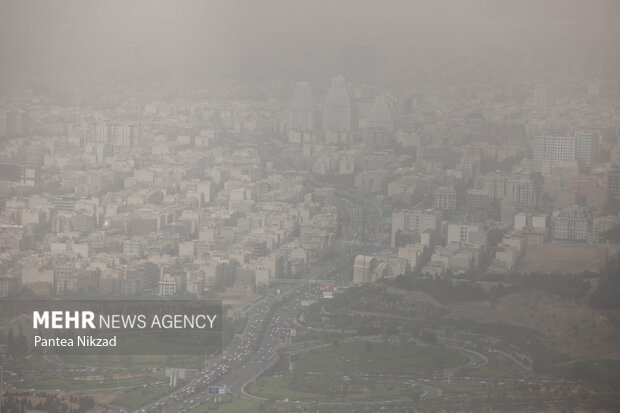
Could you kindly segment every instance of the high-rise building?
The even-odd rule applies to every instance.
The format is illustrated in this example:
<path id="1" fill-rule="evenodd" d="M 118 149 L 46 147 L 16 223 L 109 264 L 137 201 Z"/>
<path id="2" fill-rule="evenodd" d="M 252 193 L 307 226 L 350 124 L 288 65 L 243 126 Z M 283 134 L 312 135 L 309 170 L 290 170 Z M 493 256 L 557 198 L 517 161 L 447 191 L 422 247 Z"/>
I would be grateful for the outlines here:
<path id="1" fill-rule="evenodd" d="M 543 161 L 548 161 L 551 168 L 555 168 L 561 160 L 577 160 L 581 168 L 589 168 L 596 162 L 598 149 L 597 140 L 592 134 L 582 132 L 578 132 L 573 136 L 535 136 L 533 143 L 533 159 L 536 167 L 539 169 Z"/>
<path id="2" fill-rule="evenodd" d="M 491 200 L 499 200 L 503 198 L 505 193 L 505 187 L 506 177 L 503 173 L 499 172 L 492 172 L 488 173 L 481 177 L 481 189 L 488 194 Z"/>
<path id="3" fill-rule="evenodd" d="M 96 142 L 105 143 L 109 142 L 110 134 L 110 124 L 107 122 L 99 122 L 94 126 L 95 130 L 95 140 Z"/>
<path id="4" fill-rule="evenodd" d="M 454 224 L 449 224 L 447 232 L 447 241 L 446 245 L 449 245 L 453 243 L 473 243 L 482 241 L 482 236 L 476 233 L 482 232 L 480 226 L 476 225 Z M 483 233 L 485 238 L 487 233 Z"/>
<path id="5" fill-rule="evenodd" d="M 456 191 L 451 187 L 439 187 L 434 191 L 435 208 L 441 210 L 452 210 L 456 208 Z"/>
<path id="6" fill-rule="evenodd" d="M 597 140 L 590 134 L 582 132 L 577 132 L 575 136 L 575 158 L 579 163 L 580 167 L 584 168 L 588 168 L 592 166 L 596 161 L 596 157 L 598 150 Z"/>
<path id="7" fill-rule="evenodd" d="M 392 214 L 391 243 L 391 247 L 397 247 L 396 242 L 396 237 L 399 232 L 414 232 L 421 233 L 427 230 L 430 230 L 436 232 L 440 229 L 441 217 L 441 213 L 426 212 L 418 210 L 401 210 Z"/>
<path id="8" fill-rule="evenodd" d="M 386 132 L 387 133 L 392 133 L 396 130 L 397 124 L 397 113 L 395 109 L 394 100 L 391 96 L 381 94 L 383 95 L 376 96 L 374 107 L 368 119 L 368 125 L 369 129 Z"/>
<path id="9" fill-rule="evenodd" d="M 620 199 L 620 165 L 615 164 L 608 170 L 607 175 L 607 186 L 610 202 L 615 200 Z"/>
<path id="10" fill-rule="evenodd" d="M 76 201 L 75 197 L 71 196 L 62 196 L 55 198 L 53 202 L 55 207 L 58 211 L 67 211 L 69 212 L 74 211 L 75 207 Z"/>
<path id="11" fill-rule="evenodd" d="M 591 213 L 586 208 L 573 205 L 558 211 L 553 217 L 553 233 L 554 239 L 587 240 L 592 228 L 593 221 Z"/>
<path id="12" fill-rule="evenodd" d="M 23 111 L 7 112 L 6 115 L 6 124 L 5 128 L 7 136 L 12 137 L 19 137 L 27 135 L 29 131 L 29 116 L 28 112 Z"/>
<path id="13" fill-rule="evenodd" d="M 505 180 L 505 196 L 514 201 L 517 208 L 521 210 L 530 208 L 533 206 L 535 199 L 534 189 L 532 181 L 528 178 L 514 176 Z"/>
<path id="14" fill-rule="evenodd" d="M 465 171 L 469 174 L 469 177 L 473 178 L 477 177 L 480 173 L 481 163 L 481 157 L 480 153 L 469 153 L 465 152 L 461 158 L 460 163 L 461 169 Z"/>
<path id="15" fill-rule="evenodd" d="M 288 120 L 288 129 L 301 132 L 313 130 L 314 124 L 314 102 L 311 88 L 309 83 L 304 81 L 297 82 L 289 105 Z"/>
<path id="16" fill-rule="evenodd" d="M 469 208 L 474 209 L 486 209 L 489 205 L 489 196 L 487 192 L 483 190 L 469 189 L 467 192 L 467 204 Z"/>
<path id="17" fill-rule="evenodd" d="M 0 160 L 0 181 L 5 181 L 19 183 L 23 185 L 31 186 L 37 189 L 40 187 L 41 181 L 41 169 L 39 165 L 15 160 Z"/>
<path id="18" fill-rule="evenodd" d="M 500 219 L 502 223 L 508 224 L 512 224 L 517 210 L 515 203 L 516 202 L 509 198 L 502 198 L 500 201 Z"/>
<path id="19" fill-rule="evenodd" d="M 543 161 L 549 161 L 550 167 L 553 168 L 557 167 L 559 162 L 565 160 L 575 160 L 575 137 L 563 136 L 535 136 L 533 142 L 533 152 L 532 154 L 535 166 L 539 171 Z"/>
<path id="20" fill-rule="evenodd" d="M 113 124 L 108 126 L 109 132 L 109 142 L 114 145 L 125 148 L 133 147 L 135 142 L 135 127 L 131 125 L 125 124 Z"/>
<path id="21" fill-rule="evenodd" d="M 172 280 L 160 280 L 158 283 L 158 288 L 157 295 L 161 297 L 166 297 L 174 295 L 176 292 L 176 282 Z"/>
<path id="22" fill-rule="evenodd" d="M 356 123 L 355 115 L 356 113 L 353 99 L 353 95 L 344 76 L 335 76 L 332 80 L 325 103 L 324 112 L 324 127 L 326 131 L 349 131 L 353 129 Z"/>
<path id="23" fill-rule="evenodd" d="M 508 176 L 500 172 L 492 172 L 481 177 L 479 181 L 483 191 L 487 193 L 489 198 L 495 200 L 510 199 L 514 207 L 520 210 L 531 208 L 535 202 L 535 194 L 533 182 L 528 177 L 516 175 Z"/>

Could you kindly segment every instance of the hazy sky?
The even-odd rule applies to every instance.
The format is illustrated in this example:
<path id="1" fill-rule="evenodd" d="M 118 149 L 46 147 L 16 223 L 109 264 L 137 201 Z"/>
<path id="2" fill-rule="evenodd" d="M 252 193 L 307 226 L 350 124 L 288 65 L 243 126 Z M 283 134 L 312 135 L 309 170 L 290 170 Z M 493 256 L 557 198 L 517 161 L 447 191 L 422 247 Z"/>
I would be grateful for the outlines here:
<path id="1" fill-rule="evenodd" d="M 27 0 L 0 2 L 0 73 L 4 84 L 17 74 L 29 73 L 57 75 L 73 72 L 96 75 L 100 73 L 131 74 L 211 73 L 216 74 L 235 73 L 246 68 L 260 68 L 280 73 L 311 72 L 314 65 L 335 66 L 324 70 L 333 72 L 338 69 L 336 62 L 346 47 L 368 47 L 378 59 L 399 55 L 404 50 L 441 47 L 454 48 L 540 49 L 548 46 L 551 50 L 578 47 L 587 50 L 617 41 L 619 34 L 620 1 L 611 0 L 591 1 L 569 0 L 552 0 L 372 1 L 347 0 L 337 1 L 307 1 L 275 0 L 269 1 L 233 0 L 216 2 L 143 0 L 121 1 L 89 1 Z"/>

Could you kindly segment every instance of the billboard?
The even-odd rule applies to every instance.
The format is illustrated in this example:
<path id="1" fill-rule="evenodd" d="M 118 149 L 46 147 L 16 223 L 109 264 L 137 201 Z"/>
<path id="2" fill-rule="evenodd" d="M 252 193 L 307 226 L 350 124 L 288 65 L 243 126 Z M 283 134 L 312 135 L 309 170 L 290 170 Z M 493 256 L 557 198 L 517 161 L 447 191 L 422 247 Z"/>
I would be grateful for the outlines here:
<path id="1" fill-rule="evenodd" d="M 279 330 L 279 334 L 282 336 L 289 336 L 293 337 L 296 336 L 296 329 L 282 328 Z"/>
<path id="2" fill-rule="evenodd" d="M 226 393 L 226 388 L 224 387 L 216 386 L 218 387 L 213 386 L 215 387 L 208 387 L 208 394 L 211 395 L 225 395 Z"/>

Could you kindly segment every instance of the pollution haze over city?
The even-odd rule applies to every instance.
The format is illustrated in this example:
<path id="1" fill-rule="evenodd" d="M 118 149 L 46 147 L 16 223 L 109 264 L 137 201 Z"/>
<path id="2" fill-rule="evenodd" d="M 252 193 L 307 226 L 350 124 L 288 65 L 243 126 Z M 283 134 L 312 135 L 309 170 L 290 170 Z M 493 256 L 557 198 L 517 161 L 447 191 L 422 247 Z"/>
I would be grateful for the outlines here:
<path id="1" fill-rule="evenodd" d="M 609 0 L 319 1 L 39 1 L 0 1 L 0 413 L 245 412 L 617 412 L 620 406 L 620 2 Z"/>

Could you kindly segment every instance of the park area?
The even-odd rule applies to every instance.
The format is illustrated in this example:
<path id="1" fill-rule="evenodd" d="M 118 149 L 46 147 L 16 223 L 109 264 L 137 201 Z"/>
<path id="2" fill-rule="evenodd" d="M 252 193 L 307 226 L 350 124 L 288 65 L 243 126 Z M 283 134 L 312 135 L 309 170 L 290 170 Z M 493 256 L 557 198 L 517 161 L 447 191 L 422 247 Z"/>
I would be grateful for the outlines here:
<path id="1" fill-rule="evenodd" d="M 142 386 L 128 391 L 116 399 L 115 399 L 113 404 L 130 410 L 131 411 L 161 398 L 170 393 L 173 389 L 166 385 L 151 386 Z"/>
<path id="2" fill-rule="evenodd" d="M 16 388 L 22 388 L 42 390 L 53 390 L 57 389 L 68 390 L 82 390 L 113 389 L 123 387 L 132 387 L 161 382 L 166 380 L 163 373 L 143 373 L 139 374 L 121 374 L 99 375 L 89 375 L 58 377 L 24 381 L 16 384 Z"/>
<path id="3" fill-rule="evenodd" d="M 382 377 L 411 376 L 429 375 L 444 370 L 468 365 L 468 357 L 451 348 L 439 345 L 432 346 L 413 343 L 404 343 L 397 345 L 386 342 L 354 341 L 343 343 L 334 342 L 328 345 L 302 352 L 294 363 L 292 372 L 288 368 L 288 358 L 283 359 L 280 364 L 280 374 L 259 377 L 245 389 L 249 393 L 266 399 L 281 400 L 358 401 L 397 400 L 405 398 L 418 399 L 422 393 L 420 389 L 399 379 L 395 382 L 385 382 Z"/>
<path id="4" fill-rule="evenodd" d="M 408 397 L 415 399 L 420 398 L 421 392 L 418 388 L 407 385 L 376 383 L 370 380 L 359 379 L 349 380 L 345 377 L 337 377 L 326 375 L 320 376 L 308 376 L 300 380 L 298 376 L 287 377 L 279 376 L 266 376 L 260 377 L 246 388 L 247 393 L 270 400 L 311 401 L 331 402 L 342 401 L 350 402 L 357 401 L 399 400 Z"/>
<path id="5" fill-rule="evenodd" d="M 429 374 L 436 371 L 460 367 L 467 364 L 469 360 L 466 356 L 453 349 L 439 345 L 427 345 L 408 343 L 401 345 L 396 345 L 385 342 L 355 341 L 354 342 L 334 344 L 329 346 L 301 353 L 299 360 L 294 369 L 308 373 L 314 372 L 331 373 L 356 374 L 417 375 Z"/>

